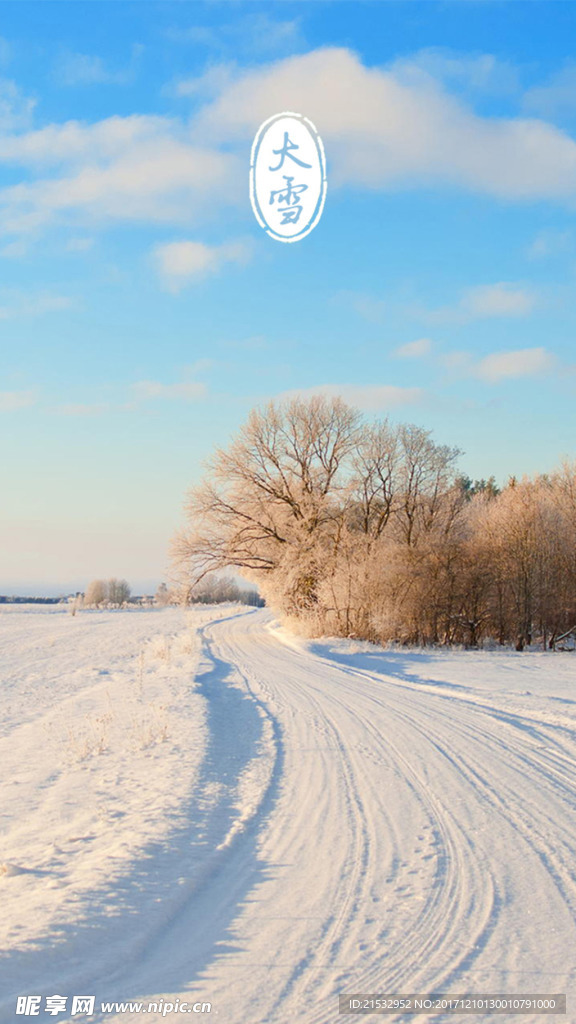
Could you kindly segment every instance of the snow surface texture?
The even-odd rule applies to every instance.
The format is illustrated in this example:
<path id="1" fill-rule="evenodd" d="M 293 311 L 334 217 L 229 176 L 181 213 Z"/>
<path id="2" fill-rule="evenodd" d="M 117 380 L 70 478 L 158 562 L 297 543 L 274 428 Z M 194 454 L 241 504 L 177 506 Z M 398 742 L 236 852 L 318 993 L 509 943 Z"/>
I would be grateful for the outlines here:
<path id="1" fill-rule="evenodd" d="M 576 663 L 573 655 L 382 650 L 348 641 L 299 642 L 277 627 L 266 611 L 204 606 L 185 613 L 174 609 L 80 613 L 38 608 L 0 611 L 0 679 L 4 717 L 0 742 L 3 832 L 0 843 L 1 961 L 0 1022 L 14 1023 L 16 994 L 95 995 L 100 1000 L 209 1000 L 220 1024 L 319 1024 L 338 1020 L 338 992 L 567 992 L 569 1012 L 576 994 L 576 732 Z M 519 1020 L 504 1016 L 412 1017 L 413 1021 Z M 89 1018 L 130 1024 L 143 1018 L 128 1012 Z M 145 1021 L 188 1019 L 149 1013 Z"/>

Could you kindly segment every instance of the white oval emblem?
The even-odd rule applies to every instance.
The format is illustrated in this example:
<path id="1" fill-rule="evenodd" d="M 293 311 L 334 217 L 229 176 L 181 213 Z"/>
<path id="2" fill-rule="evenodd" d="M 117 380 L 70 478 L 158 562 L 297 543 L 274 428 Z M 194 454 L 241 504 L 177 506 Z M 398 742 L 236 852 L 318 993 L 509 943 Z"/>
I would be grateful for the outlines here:
<path id="1" fill-rule="evenodd" d="M 325 154 L 321 139 L 315 127 L 309 119 L 297 113 L 285 112 L 271 117 L 260 126 L 252 146 L 250 170 L 250 198 L 256 219 L 272 238 L 285 242 L 293 242 L 308 235 L 319 221 L 323 209 L 327 188 Z"/>

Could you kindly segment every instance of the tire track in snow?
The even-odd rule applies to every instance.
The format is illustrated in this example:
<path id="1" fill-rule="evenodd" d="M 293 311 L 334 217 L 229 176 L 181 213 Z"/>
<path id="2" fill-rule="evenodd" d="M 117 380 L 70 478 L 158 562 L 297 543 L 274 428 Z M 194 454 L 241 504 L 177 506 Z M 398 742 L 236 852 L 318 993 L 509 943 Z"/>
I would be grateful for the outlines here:
<path id="1" fill-rule="evenodd" d="M 366 811 L 348 761 L 345 755 L 345 748 L 338 731 L 328 716 L 324 715 L 327 730 L 340 754 L 340 765 L 345 785 L 345 797 L 348 811 L 347 822 L 351 824 L 354 842 L 348 854 L 348 864 L 342 880 L 341 890 L 336 897 L 337 909 L 326 919 L 319 938 L 315 940 L 313 949 L 308 951 L 297 963 L 289 976 L 271 1008 L 272 1015 L 282 1008 L 302 983 L 308 988 L 315 983 L 318 972 L 318 965 L 325 959 L 333 960 L 337 957 L 345 923 L 355 911 L 355 906 L 365 893 L 369 858 L 369 837 Z M 314 701 L 316 708 L 321 709 L 320 701 Z M 311 1014 L 310 1021 L 317 1019 Z"/>
<path id="2" fill-rule="evenodd" d="M 385 966 L 379 956 L 373 970 L 361 972 L 361 985 L 365 990 L 374 982 L 384 983 L 389 990 L 406 978 L 406 964 L 417 963 L 439 947 L 446 956 L 448 940 L 454 941 L 464 922 L 478 943 L 491 923 L 498 899 L 495 884 L 491 885 L 487 900 L 479 903 L 477 897 L 482 869 L 472 856 L 463 859 L 461 851 L 466 845 L 466 837 L 444 805 L 437 800 L 432 808 L 429 791 L 397 746 L 386 741 L 396 766 L 400 766 L 403 779 L 427 819 L 439 850 L 436 856 L 436 868 L 430 896 L 412 928 L 406 929 L 394 948 L 394 959 Z M 337 957 L 348 932 L 353 926 L 356 909 L 366 898 L 370 851 L 365 840 L 362 852 L 357 854 L 358 864 L 347 899 L 341 902 L 339 913 L 327 921 L 323 934 L 312 956 L 308 955 L 294 970 L 275 1003 L 276 1008 L 284 1001 L 286 1008 L 299 1002 L 306 1002 L 305 993 L 314 987 L 318 972 L 337 962 Z M 349 752 L 341 737 L 343 714 L 354 720 L 364 736 L 370 735 L 378 747 L 382 742 L 382 736 L 365 716 L 361 716 L 337 696 L 337 686 L 330 694 L 313 684 L 313 676 L 306 681 L 307 701 L 316 711 L 320 708 L 337 744 L 349 791 L 358 802 L 358 786 Z M 306 1019 L 312 1022 L 325 1019 L 326 1008 L 319 1006 L 316 1013 L 308 1007 Z M 290 652 L 305 665 L 310 663 L 310 656 Z M 332 704 L 337 711 L 335 718 L 327 711 Z M 341 673 L 338 667 L 333 670 L 336 676 Z M 238 652 L 234 649 L 234 658 L 238 662 Z M 306 975 L 301 970 L 305 963 Z"/>
<path id="3" fill-rule="evenodd" d="M 447 759 L 454 771 L 466 776 L 472 788 L 519 832 L 540 859 L 553 879 L 576 924 L 576 880 L 574 874 L 576 859 L 576 847 L 573 830 L 565 829 L 540 803 L 530 802 L 530 813 L 526 809 L 526 797 L 520 804 L 514 790 L 509 787 L 499 774 L 499 786 L 470 761 L 466 754 L 459 750 L 457 759 L 430 737 L 430 729 L 425 734 L 413 716 L 405 716 L 406 720 L 436 747 L 439 754 Z M 520 775 L 536 771 L 550 798 L 557 798 L 560 791 L 568 800 L 576 812 L 576 776 L 572 761 L 572 778 L 552 767 L 532 749 L 525 751 L 510 745 L 486 730 L 482 731 L 463 721 L 459 727 L 473 743 L 480 737 L 483 746 L 499 754 L 509 762 L 512 756 L 520 762 Z M 493 716 L 512 730 L 515 739 L 521 743 L 525 725 L 516 725 L 510 717 L 497 712 Z M 569 840 L 567 862 L 572 865 L 572 871 L 558 856 L 558 835 L 560 831 L 563 840 Z M 482 706 L 484 716 L 491 717 L 489 708 Z M 554 845 L 546 837 L 555 833 Z M 542 823 L 540 828 L 535 824 L 539 817 Z"/>
<path id="4" fill-rule="evenodd" d="M 459 729 L 469 740 L 499 753 L 504 761 L 515 757 L 520 763 L 519 775 L 535 773 L 550 795 L 557 799 L 559 791 L 567 799 L 572 810 L 576 808 L 576 777 L 560 772 L 531 748 L 523 749 L 525 724 L 516 724 L 514 717 L 479 702 L 436 694 L 426 694 L 426 713 L 429 720 L 424 728 L 415 715 L 420 706 L 414 699 L 414 686 L 405 686 L 395 677 L 369 673 L 346 666 L 344 672 L 377 685 L 390 684 L 382 702 L 369 693 L 365 696 L 377 705 L 386 704 L 419 734 L 423 743 L 431 743 L 450 766 L 451 770 L 466 779 L 479 802 L 489 807 L 506 821 L 538 859 L 554 885 L 575 926 L 576 924 L 576 879 L 574 871 L 576 852 L 573 829 L 565 827 L 553 816 L 545 812 L 546 803 L 527 800 L 524 792 L 520 798 L 506 782 L 504 772 L 498 772 L 491 778 L 479 770 L 480 758 L 475 765 L 461 748 L 453 756 L 438 742 L 431 738 L 433 721 L 438 726 L 446 725 L 446 717 L 435 712 L 434 697 L 454 703 L 462 702 L 475 711 L 480 710 L 485 718 L 494 718 L 508 728 L 516 741 L 516 746 L 496 737 L 488 728 L 480 729 L 465 721 L 458 721 Z M 462 969 L 470 970 L 474 957 L 469 954 L 440 980 L 443 986 L 456 982 Z M 397 697 L 397 692 L 409 691 L 411 713 L 407 713 L 406 708 Z M 558 854 L 559 832 L 565 846 L 565 856 L 561 859 Z M 485 938 L 493 932 L 496 921 L 487 921 Z M 561 754 L 563 766 L 572 766 L 564 750 Z M 573 738 L 572 730 L 561 727 L 562 732 Z M 529 730 L 534 732 L 537 740 L 542 738 L 537 730 Z M 542 723 L 532 719 L 533 725 L 542 727 Z M 497 907 L 504 901 L 497 897 Z"/>
<path id="5" fill-rule="evenodd" d="M 370 970 L 363 972 L 357 986 L 368 992 L 375 983 L 389 991 L 395 991 L 404 982 L 408 965 L 425 962 L 430 955 L 441 950 L 443 958 L 449 955 L 448 943 L 455 940 L 458 950 L 452 971 L 459 962 L 461 941 L 459 937 L 464 927 L 471 938 L 471 947 L 481 947 L 494 926 L 494 916 L 501 902 L 494 875 L 485 876 L 485 868 L 475 861 L 473 847 L 464 831 L 447 808 L 421 779 L 408 759 L 387 734 L 385 743 L 403 777 L 428 819 L 438 851 L 435 858 L 437 865 L 430 896 L 411 930 L 405 930 L 394 947 L 394 961 L 386 965 L 385 975 L 380 961 Z M 358 722 L 361 729 L 380 743 L 384 738 L 367 717 L 361 716 L 342 700 L 331 693 L 330 700 Z M 475 894 L 484 888 L 484 903 L 479 905 Z M 417 974 L 412 978 L 411 989 L 418 989 L 419 981 Z M 462 857 L 462 848 L 468 849 L 468 857 Z M 405 715 L 398 715 L 414 725 Z"/>

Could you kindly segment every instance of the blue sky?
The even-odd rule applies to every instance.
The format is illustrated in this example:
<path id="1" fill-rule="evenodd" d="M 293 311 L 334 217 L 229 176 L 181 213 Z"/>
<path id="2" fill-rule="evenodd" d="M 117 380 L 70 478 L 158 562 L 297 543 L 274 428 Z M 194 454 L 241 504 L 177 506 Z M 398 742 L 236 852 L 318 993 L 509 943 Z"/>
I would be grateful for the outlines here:
<path id="1" fill-rule="evenodd" d="M 69 590 L 97 575 L 125 575 L 136 589 L 149 588 L 166 576 L 167 550 L 187 488 L 198 480 L 214 444 L 225 444 L 253 405 L 290 392 L 337 392 L 372 415 L 422 424 L 441 441 L 462 447 L 461 469 L 473 477 L 543 472 L 575 453 L 576 193 L 576 7 L 569 3 L 139 3 L 48 3 L 0 4 L 0 424 L 3 458 L 0 515 L 0 593 Z M 328 163 L 328 197 L 321 222 L 311 235 L 290 246 L 273 241 L 259 228 L 250 208 L 247 183 L 251 141 L 262 120 L 288 108 L 312 118 L 323 139 Z"/>

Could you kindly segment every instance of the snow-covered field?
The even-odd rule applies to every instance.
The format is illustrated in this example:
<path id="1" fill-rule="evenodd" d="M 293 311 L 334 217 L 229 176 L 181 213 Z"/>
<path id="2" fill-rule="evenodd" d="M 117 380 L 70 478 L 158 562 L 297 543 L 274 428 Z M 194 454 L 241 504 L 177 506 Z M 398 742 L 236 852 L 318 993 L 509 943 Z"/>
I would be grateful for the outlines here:
<path id="1" fill-rule="evenodd" d="M 96 995 L 96 1014 L 90 1018 L 40 1015 L 46 1020 L 140 1021 L 136 1011 L 101 1014 L 100 1001 L 210 1001 L 220 1024 L 319 1024 L 339 1020 L 337 993 L 568 993 L 568 1021 L 576 994 L 576 655 L 493 652 L 386 651 L 346 641 L 303 642 L 275 626 L 268 612 L 235 607 L 97 612 L 18 606 L 0 608 L 1 763 L 0 918 L 1 945 L 0 1022 L 14 1024 L 17 995 Z M 457 1020 L 516 1020 L 482 1014 Z M 183 1019 L 151 1011 L 145 1020 Z M 439 1022 L 451 1017 L 410 1017 Z M 536 1013 L 531 1021 L 556 1019 Z"/>

